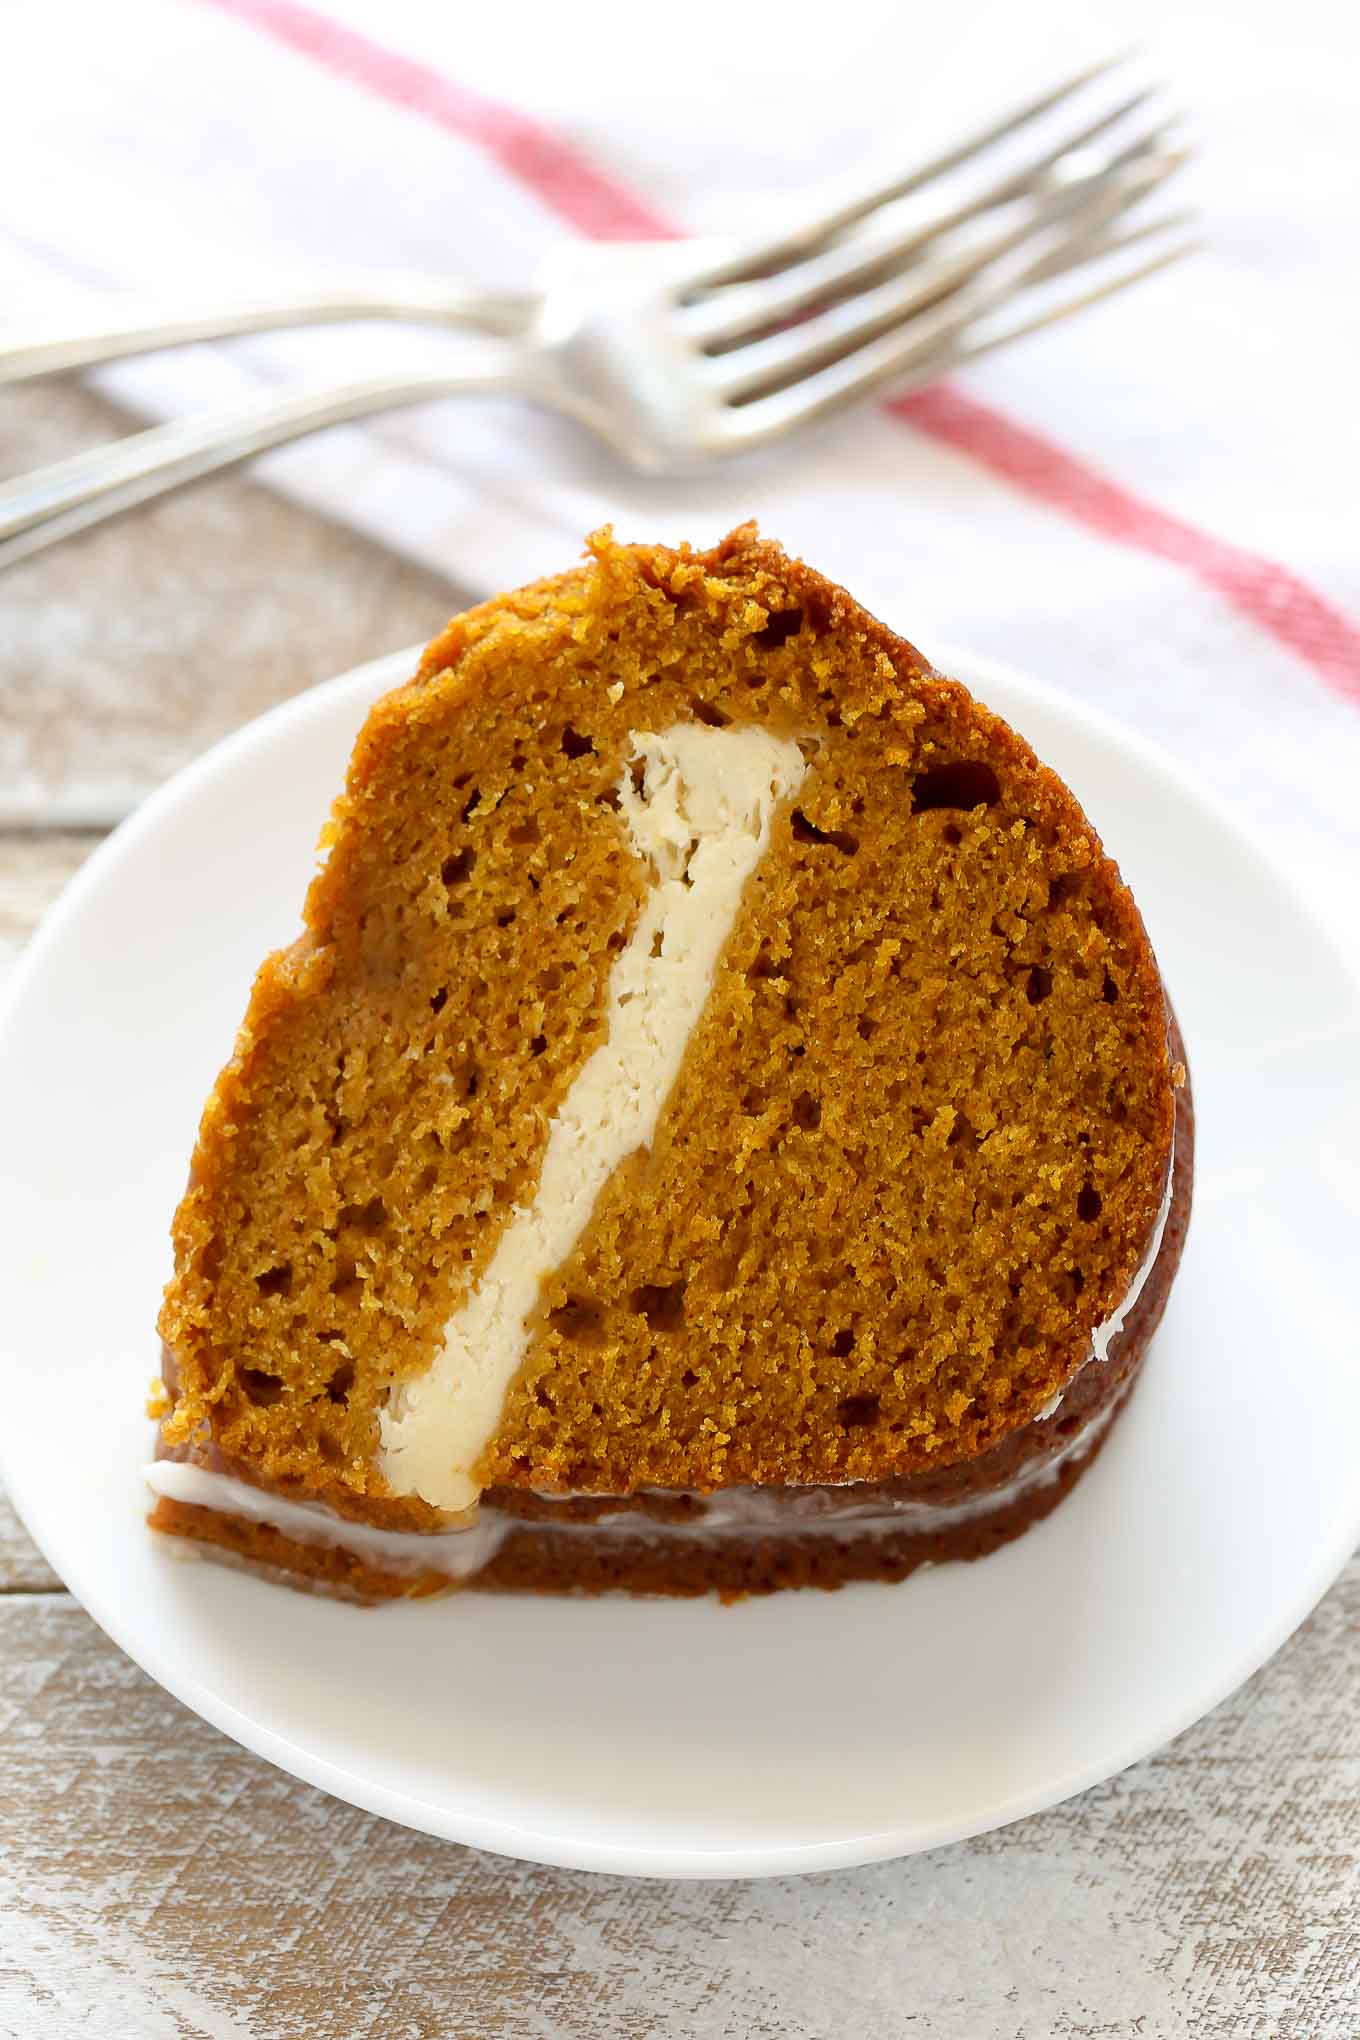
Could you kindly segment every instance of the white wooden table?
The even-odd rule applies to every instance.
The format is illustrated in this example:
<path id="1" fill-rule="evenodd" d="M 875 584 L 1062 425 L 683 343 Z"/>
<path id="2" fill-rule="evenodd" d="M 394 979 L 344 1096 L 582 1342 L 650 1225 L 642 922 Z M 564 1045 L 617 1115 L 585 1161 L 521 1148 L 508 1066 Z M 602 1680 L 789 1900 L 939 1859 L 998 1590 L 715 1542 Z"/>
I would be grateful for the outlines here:
<path id="1" fill-rule="evenodd" d="M 1271 1665 L 1170 1749 L 1061 1808 L 965 1846 L 865 1871 L 749 1884 L 634 1882 L 520 1866 L 410 1834 L 284 1778 L 188 1714 L 122 1657 L 60 1588 L 0 1500 L 0 2036 L 238 2040 L 561 2040 L 703 2035 L 705 2040 L 1133 2040 L 1234 2035 L 1244 2040 L 1356 2040 L 1360 2033 L 1360 1559 Z M 458 592 L 237 480 L 164 506 L 18 569 L 0 586 L 0 972 L 116 813 L 220 733 L 289 692 L 436 628 Z M 55 389 L 0 399 L 0 457 L 11 471 L 108 432 L 113 414 L 85 393 Z"/>

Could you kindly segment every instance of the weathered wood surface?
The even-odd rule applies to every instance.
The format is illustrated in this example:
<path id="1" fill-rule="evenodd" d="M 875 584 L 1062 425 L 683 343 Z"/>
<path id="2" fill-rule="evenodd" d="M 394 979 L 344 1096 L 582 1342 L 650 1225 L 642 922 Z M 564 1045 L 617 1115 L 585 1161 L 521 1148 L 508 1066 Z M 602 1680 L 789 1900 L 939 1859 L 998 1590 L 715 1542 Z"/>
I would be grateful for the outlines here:
<path id="1" fill-rule="evenodd" d="M 0 1486 L 0 1595 L 61 1592 L 61 1582 L 32 1543 Z"/>
<path id="2" fill-rule="evenodd" d="M 367 659 L 430 636 L 461 603 L 459 590 L 240 478 L 227 477 L 75 539 L 6 572 L 0 604 L 0 825 L 115 822 L 146 792 L 228 730 L 296 691 Z M 0 392 L 0 472 L 16 473 L 115 436 L 129 424 L 110 404 L 73 385 Z"/>
<path id="3" fill-rule="evenodd" d="M 149 1683 L 62 1594 L 0 1598 L 0 1789 L 7 1845 L 0 1862 L 0 2033 L 124 2040 L 129 2035 L 268 2036 L 268 2040 L 378 2040 L 702 2036 L 704 2040 L 836 2040 L 888 2035 L 921 2040 L 1209 2040 L 1355 2040 L 1360 1959 L 1360 1565 L 1354 1565 L 1311 1622 L 1246 1688 L 1163 1754 L 1060 1809 L 950 1851 L 861 1871 L 743 1885 L 634 1882 L 518 1866 L 416 1836 L 289 1781 L 220 1737 Z"/>
<path id="4" fill-rule="evenodd" d="M 531 2040 L 862 2040 L 1356 2040 L 1360 2033 L 1360 1559 L 1296 1638 L 1237 1695 L 1162 1754 L 1052 1813 L 928 1858 L 811 1879 L 712 1885 L 635 1882 L 534 1869 L 433 1842 L 330 1801 L 242 1752 L 150 1684 L 63 1593 L 0 1498 L 0 2035 L 30 2040 Z M 422 634 L 453 604 L 446 590 L 236 481 L 38 561 L 6 582 L 0 626 L 0 790 L 33 802 L 23 830 L 0 831 L 0 973 L 99 835 L 49 825 L 110 813 L 228 726 L 305 682 Z M 46 399 L 47 442 L 8 453 L 14 466 L 107 424 L 105 408 L 74 392 Z"/>

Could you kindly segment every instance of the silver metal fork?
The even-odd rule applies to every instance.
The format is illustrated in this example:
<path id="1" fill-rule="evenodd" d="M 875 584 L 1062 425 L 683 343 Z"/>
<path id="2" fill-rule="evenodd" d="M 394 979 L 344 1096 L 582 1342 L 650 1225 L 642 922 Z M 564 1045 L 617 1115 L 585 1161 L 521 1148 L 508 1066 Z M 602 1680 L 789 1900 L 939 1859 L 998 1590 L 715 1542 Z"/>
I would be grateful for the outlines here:
<path id="1" fill-rule="evenodd" d="M 676 474 L 767 445 L 890 384 L 910 390 L 1064 316 L 1176 259 L 1191 246 L 1184 213 L 1145 219 L 1140 207 L 1186 159 L 1140 93 L 996 167 L 1009 145 L 1113 67 L 1103 64 L 1070 79 L 929 161 L 758 241 L 563 246 L 533 293 L 475 293 L 421 280 L 267 297 L 159 322 L 143 320 L 0 345 L 0 383 L 30 380 L 168 346 L 290 326 L 377 317 L 470 326 L 489 342 L 446 372 L 384 376 L 235 405 L 146 430 L 0 485 L 0 567 L 88 526 L 323 427 L 458 393 L 511 392 L 569 416 L 596 433 L 635 471 Z M 951 181 L 972 173 L 981 181 L 949 203 Z"/>

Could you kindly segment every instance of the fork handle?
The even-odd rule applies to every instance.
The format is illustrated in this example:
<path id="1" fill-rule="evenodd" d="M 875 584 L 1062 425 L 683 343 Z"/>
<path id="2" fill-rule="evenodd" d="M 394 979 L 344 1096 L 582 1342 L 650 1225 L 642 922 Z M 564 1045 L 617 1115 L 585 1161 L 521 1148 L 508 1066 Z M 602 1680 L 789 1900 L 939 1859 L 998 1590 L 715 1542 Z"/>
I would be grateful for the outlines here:
<path id="1" fill-rule="evenodd" d="M 168 313 L 144 306 L 136 318 L 121 317 L 55 333 L 6 334 L 0 342 L 0 385 L 34 380 L 181 345 L 281 329 L 373 319 L 468 326 L 494 336 L 511 337 L 526 333 L 538 310 L 539 298 L 525 293 L 473 291 L 423 279 L 395 278 L 301 292 L 265 293 L 227 303 Z"/>
<path id="2" fill-rule="evenodd" d="M 436 375 L 367 379 L 304 394 L 266 400 L 254 399 L 145 430 L 0 484 L 0 569 L 64 538 L 262 452 L 324 428 L 404 406 L 458 394 L 512 391 L 533 395 L 525 368 L 512 356 L 500 356 L 477 367 Z"/>

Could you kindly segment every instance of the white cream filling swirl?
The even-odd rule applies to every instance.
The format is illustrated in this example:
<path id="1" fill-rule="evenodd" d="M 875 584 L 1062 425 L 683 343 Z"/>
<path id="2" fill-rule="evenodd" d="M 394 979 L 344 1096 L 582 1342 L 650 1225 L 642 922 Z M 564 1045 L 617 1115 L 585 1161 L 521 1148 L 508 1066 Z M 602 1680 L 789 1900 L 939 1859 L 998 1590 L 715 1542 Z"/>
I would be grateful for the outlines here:
<path id="1" fill-rule="evenodd" d="M 552 1124 L 532 1201 L 512 1213 L 489 1265 L 446 1327 L 443 1346 L 425 1373 L 399 1386 L 382 1416 L 379 1468 L 395 1493 L 417 1496 L 446 1511 L 468 1511 L 480 1493 L 473 1469 L 496 1431 L 509 1389 L 522 1364 L 542 1280 L 569 1257 L 606 1182 L 628 1155 L 649 1145 L 709 992 L 748 880 L 768 848 L 774 812 L 798 789 L 807 766 L 797 743 L 757 726 L 716 728 L 680 723 L 660 733 L 633 737 L 632 760 L 642 764 L 640 788 L 626 769 L 617 790 L 633 849 L 655 874 L 635 928 L 609 973 L 606 1038 L 579 1070 Z"/>

